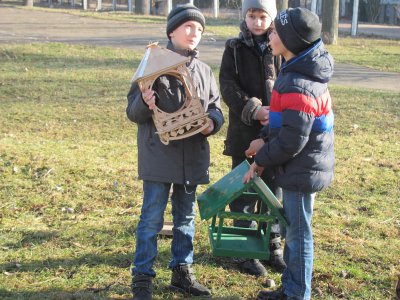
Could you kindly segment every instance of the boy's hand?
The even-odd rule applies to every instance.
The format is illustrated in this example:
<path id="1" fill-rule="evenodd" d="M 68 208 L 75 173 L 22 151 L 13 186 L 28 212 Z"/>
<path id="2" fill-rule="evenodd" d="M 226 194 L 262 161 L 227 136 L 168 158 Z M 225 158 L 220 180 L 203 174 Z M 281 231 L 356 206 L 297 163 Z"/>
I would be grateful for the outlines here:
<path id="1" fill-rule="evenodd" d="M 263 126 L 264 126 L 268 124 L 269 122 L 269 115 L 270 107 L 268 106 L 263 106 L 257 111 L 256 115 L 257 121 L 258 119 Z"/>
<path id="2" fill-rule="evenodd" d="M 200 132 L 204 135 L 208 135 L 212 133 L 214 129 L 214 121 L 212 120 L 213 119 L 207 118 L 208 126 L 209 127 L 207 127 Z"/>
<path id="3" fill-rule="evenodd" d="M 247 157 L 253 157 L 265 143 L 262 138 L 259 139 L 253 140 L 250 144 L 249 148 L 245 151 L 246 158 Z"/>
<path id="4" fill-rule="evenodd" d="M 155 100 L 154 91 L 150 89 L 149 89 L 142 91 L 142 96 L 143 100 L 149 108 L 151 110 L 152 110 L 156 107 Z"/>
<path id="5" fill-rule="evenodd" d="M 258 175 L 260 177 L 264 170 L 264 167 L 262 167 L 258 166 L 254 161 L 250 166 L 249 170 L 246 173 L 243 178 L 243 183 L 247 183 L 251 181 L 250 180 L 254 178 L 254 174 Z"/>

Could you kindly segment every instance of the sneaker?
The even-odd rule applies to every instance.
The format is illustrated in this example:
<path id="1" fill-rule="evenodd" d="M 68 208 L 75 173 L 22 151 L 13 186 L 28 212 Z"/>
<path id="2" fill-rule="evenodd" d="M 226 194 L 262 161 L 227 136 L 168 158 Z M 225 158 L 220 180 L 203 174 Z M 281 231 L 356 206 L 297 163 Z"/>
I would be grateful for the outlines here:
<path id="1" fill-rule="evenodd" d="M 242 272 L 245 273 L 256 276 L 265 276 L 267 275 L 267 271 L 260 261 L 257 259 L 250 259 L 239 263 L 239 267 Z"/>
<path id="2" fill-rule="evenodd" d="M 181 265 L 172 269 L 172 275 L 170 288 L 179 290 L 189 294 L 193 296 L 211 296 L 211 293 L 209 289 L 199 283 L 193 273 L 193 270 L 190 265 Z"/>
<path id="3" fill-rule="evenodd" d="M 153 286 L 152 281 L 153 277 L 148 275 L 142 274 L 138 274 L 133 277 L 132 282 L 132 287 L 131 285 L 133 296 L 133 300 L 152 300 L 152 296 Z"/>

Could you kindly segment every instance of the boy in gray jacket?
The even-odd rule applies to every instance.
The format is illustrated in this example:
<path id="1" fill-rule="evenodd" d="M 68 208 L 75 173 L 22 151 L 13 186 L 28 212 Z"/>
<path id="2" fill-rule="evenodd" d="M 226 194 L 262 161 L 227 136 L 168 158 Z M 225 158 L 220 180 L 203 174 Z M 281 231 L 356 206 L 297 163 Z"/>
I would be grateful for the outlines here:
<path id="1" fill-rule="evenodd" d="M 207 296 L 211 294 L 207 288 L 196 281 L 191 266 L 193 262 L 193 241 L 195 229 L 195 198 L 197 185 L 209 183 L 210 150 L 207 137 L 218 132 L 224 121 L 220 105 L 219 91 L 211 68 L 197 59 L 198 53 L 196 48 L 201 39 L 205 24 L 205 18 L 195 6 L 186 4 L 172 10 L 167 19 L 167 35 L 169 39 L 167 48 L 190 58 L 187 65 L 200 99 L 208 114 L 208 127 L 201 132 L 185 139 L 172 141 L 167 145 L 163 144 L 156 133 L 156 129 L 152 119 L 153 108 L 157 105 L 162 111 L 173 112 L 183 105 L 185 93 L 182 83 L 174 76 L 162 76 L 157 79 L 151 89 L 141 92 L 137 83 L 133 83 L 128 96 L 127 117 L 138 125 L 137 143 L 138 147 L 138 166 L 139 178 L 143 180 L 143 189 L 144 193 L 141 214 L 136 233 L 136 250 L 132 272 L 133 277 L 132 288 L 134 299 L 152 299 L 152 279 L 156 275 L 153 266 L 157 253 L 157 234 L 163 226 L 163 215 L 172 188 L 171 198 L 173 223 L 173 236 L 171 248 L 172 256 L 169 266 L 172 270 L 171 287 L 196 296 Z"/>

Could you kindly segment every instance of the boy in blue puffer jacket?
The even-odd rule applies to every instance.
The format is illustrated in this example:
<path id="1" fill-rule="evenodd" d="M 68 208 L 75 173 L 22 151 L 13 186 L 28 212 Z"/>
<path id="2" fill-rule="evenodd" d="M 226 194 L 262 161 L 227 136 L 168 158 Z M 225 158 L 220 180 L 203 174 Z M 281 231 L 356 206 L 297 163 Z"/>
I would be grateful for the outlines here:
<path id="1" fill-rule="evenodd" d="M 282 288 L 277 291 L 261 291 L 256 299 L 310 299 L 313 262 L 313 239 L 311 223 L 315 193 L 329 186 L 333 178 L 334 160 L 334 140 L 332 103 L 327 84 L 333 73 L 333 60 L 326 50 L 320 38 L 321 28 L 318 16 L 304 8 L 289 9 L 278 14 L 275 20 L 275 28 L 269 36 L 273 55 L 282 55 L 285 61 L 274 85 L 270 108 L 268 140 L 265 144 L 263 139 L 254 140 L 246 152 L 248 156 L 255 156 L 254 161 L 243 180 L 247 182 L 256 174 L 261 175 L 264 169 L 274 170 L 277 184 L 283 189 L 283 203 L 285 215 L 289 224 L 286 228 L 284 258 L 287 267 L 282 276 Z"/>

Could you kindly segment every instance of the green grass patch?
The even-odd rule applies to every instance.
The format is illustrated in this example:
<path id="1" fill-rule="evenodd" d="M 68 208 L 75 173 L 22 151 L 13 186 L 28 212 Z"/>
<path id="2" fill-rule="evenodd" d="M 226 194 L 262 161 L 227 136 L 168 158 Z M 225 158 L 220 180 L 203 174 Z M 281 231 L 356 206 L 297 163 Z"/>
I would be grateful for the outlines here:
<path id="1" fill-rule="evenodd" d="M 363 66 L 382 71 L 400 72 L 400 41 L 396 40 L 367 38 L 354 38 L 347 36 L 340 36 L 337 45 L 327 45 L 327 48 L 334 57 L 336 62 Z M 155 24 L 160 24 L 161 27 L 166 25 L 166 16 L 140 15 L 133 14 L 126 11 L 107 11 L 99 12 L 68 9 L 35 7 L 33 9 L 46 11 L 67 13 L 80 16 L 119 21 L 125 21 L 138 23 Z M 240 20 L 228 18 L 206 18 L 206 27 L 205 36 L 225 40 L 229 38 L 237 37 L 240 31 L 239 28 Z"/>
<path id="2" fill-rule="evenodd" d="M 400 72 L 400 40 L 362 38 L 340 37 L 337 45 L 327 45 L 328 49 L 335 59 L 336 62 L 359 65 L 383 71 Z"/>
<path id="3" fill-rule="evenodd" d="M 141 205 L 141 183 L 137 178 L 136 126 L 128 121 L 125 114 L 126 96 L 134 70 L 142 56 L 129 49 L 51 44 L 0 45 L 0 299 L 128 299 L 130 295 L 130 266 L 135 244 L 135 232 Z M 336 117 L 336 172 L 333 186 L 319 194 L 315 205 L 314 228 L 316 249 L 313 288 L 313 299 L 394 299 L 394 289 L 400 254 L 399 131 L 399 93 L 332 87 Z M 210 287 L 215 297 L 223 299 L 254 299 L 265 280 L 241 274 L 230 259 L 212 257 L 207 235 L 207 223 L 197 218 L 195 269 L 199 280 Z M 171 273 L 167 268 L 170 257 L 170 240 L 162 237 L 159 242 L 159 256 L 156 262 L 155 299 L 179 299 L 183 295 L 167 290 Z M 222 155 L 226 126 L 219 134 L 210 138 L 212 155 L 211 183 L 230 171 L 230 159 Z M 270 270 L 269 277 L 280 283 L 280 275 Z"/>

